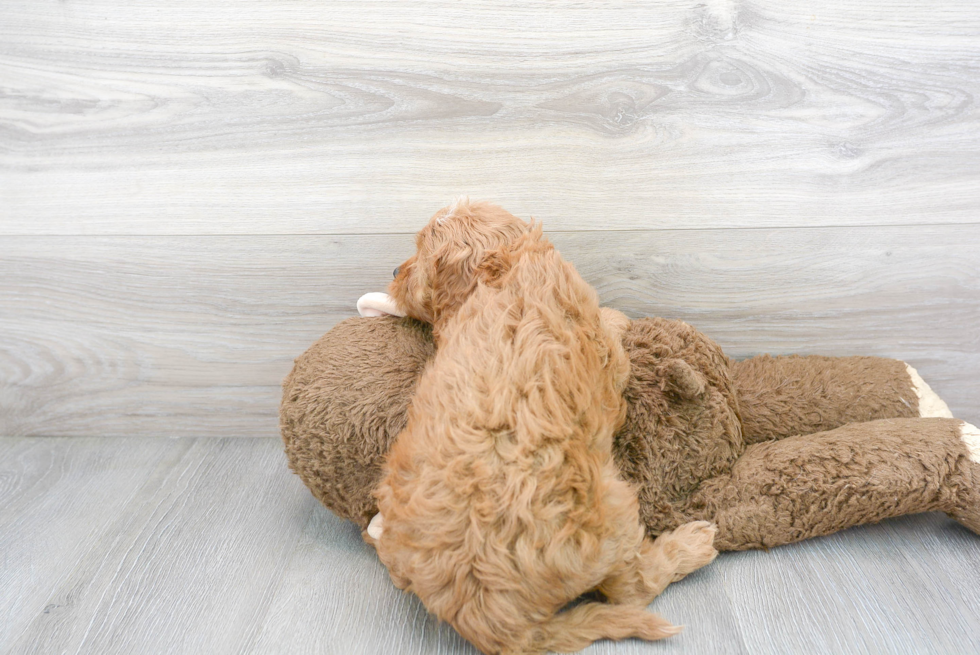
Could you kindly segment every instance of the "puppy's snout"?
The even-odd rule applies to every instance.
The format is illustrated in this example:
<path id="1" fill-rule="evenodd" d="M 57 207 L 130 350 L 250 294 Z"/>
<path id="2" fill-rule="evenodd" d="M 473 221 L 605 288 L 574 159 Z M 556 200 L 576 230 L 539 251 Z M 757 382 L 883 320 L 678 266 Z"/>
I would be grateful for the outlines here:
<path id="1" fill-rule="evenodd" d="M 398 275 L 400 270 L 400 267 L 396 267 L 393 271 L 393 278 L 397 278 Z"/>

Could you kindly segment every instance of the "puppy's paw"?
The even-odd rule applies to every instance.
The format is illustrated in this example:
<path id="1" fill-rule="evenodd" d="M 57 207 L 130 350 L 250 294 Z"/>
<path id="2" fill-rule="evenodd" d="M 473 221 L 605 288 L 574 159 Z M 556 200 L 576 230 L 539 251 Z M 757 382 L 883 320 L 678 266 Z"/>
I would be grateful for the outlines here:
<path id="1" fill-rule="evenodd" d="M 713 546 L 717 528 L 714 524 L 704 521 L 695 521 L 681 525 L 670 534 L 676 549 L 678 579 L 699 568 L 713 561 L 719 552 Z"/>

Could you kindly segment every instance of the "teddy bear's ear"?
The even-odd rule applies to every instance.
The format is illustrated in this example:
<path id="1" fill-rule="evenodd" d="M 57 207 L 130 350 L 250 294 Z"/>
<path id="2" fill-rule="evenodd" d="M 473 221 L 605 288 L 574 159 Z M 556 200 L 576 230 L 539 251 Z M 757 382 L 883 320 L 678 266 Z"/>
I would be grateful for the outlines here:
<path id="1" fill-rule="evenodd" d="M 692 400 L 702 395 L 707 390 L 707 383 L 703 376 L 682 359 L 666 359 L 663 365 L 663 372 L 667 389 L 672 391 L 684 399 Z"/>

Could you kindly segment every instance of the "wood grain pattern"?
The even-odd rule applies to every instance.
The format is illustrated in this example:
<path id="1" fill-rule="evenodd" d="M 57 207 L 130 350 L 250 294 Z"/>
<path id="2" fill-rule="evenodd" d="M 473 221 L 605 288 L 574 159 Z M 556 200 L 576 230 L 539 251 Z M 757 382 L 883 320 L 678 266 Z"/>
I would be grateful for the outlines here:
<path id="1" fill-rule="evenodd" d="M 30 633 L 32 620 L 54 625 L 76 604 L 79 594 L 86 592 L 85 581 L 78 581 L 78 587 L 56 592 L 64 579 L 83 562 L 93 549 L 103 548 L 113 540 L 123 515 L 134 500 L 180 457 L 188 443 L 168 440 L 140 440 L 127 446 L 118 440 L 94 439 L 53 440 L 0 438 L 0 551 L 3 555 L 0 572 L 0 651 L 10 652 L 13 644 Z"/>
<path id="2" fill-rule="evenodd" d="M 169 450 L 169 467 L 133 466 L 132 456 L 104 453 L 102 459 L 82 458 L 81 467 L 91 476 L 143 475 L 120 509 L 86 502 L 76 518 L 54 503 L 49 509 L 39 504 L 18 515 L 22 525 L 6 537 L 15 552 L 31 547 L 30 535 L 41 534 L 71 543 L 75 536 L 89 533 L 84 523 L 68 532 L 63 519 L 108 521 L 112 528 L 82 547 L 76 562 L 67 563 L 42 557 L 42 571 L 58 575 L 43 599 L 23 604 L 19 617 L 22 626 L 2 648 L 6 652 L 38 653 L 43 652 L 238 652 L 246 648 L 269 601 L 268 591 L 286 566 L 294 535 L 288 530 L 303 522 L 310 511 L 304 490 L 288 473 L 277 440 L 103 440 L 82 440 L 83 445 L 70 447 L 84 453 L 86 445 L 121 451 Z M 10 572 L 23 579 L 31 570 L 18 568 Z M 48 446 L 56 452 L 66 441 L 57 441 Z M 46 500 L 46 494 L 34 494 L 38 500 Z"/>
<path id="3" fill-rule="evenodd" d="M 354 314 L 354 302 L 363 291 L 383 289 L 393 266 L 412 251 L 409 235 L 336 237 L 195 237 L 99 238 L 7 237 L 0 265 L 0 434 L 72 436 L 270 436 L 276 434 L 280 383 L 296 357 L 337 321 Z M 913 364 L 962 419 L 979 422 L 980 353 L 980 226 L 575 233 L 552 234 L 559 248 L 598 289 L 603 302 L 635 316 L 662 316 L 686 320 L 717 340 L 731 356 L 744 357 L 764 352 L 838 355 L 871 354 L 905 359 Z"/>
<path id="4" fill-rule="evenodd" d="M 933 4 L 894 0 L 799 3 L 678 0 L 652 3 L 616 2 L 565 5 L 504 1 L 236 3 L 204 0 L 126 5 L 97 0 L 66 3 L 2 0 L 0 34 L 0 234 L 346 234 L 410 232 L 445 199 L 460 192 L 495 199 L 522 215 L 535 214 L 557 230 L 976 223 L 980 196 L 980 112 L 980 12 L 972 2 Z"/>
<path id="5" fill-rule="evenodd" d="M 726 576 L 726 590 L 741 626 L 750 626 L 742 633 L 751 653 L 820 652 L 940 653 L 971 652 L 980 647 L 976 592 L 970 585 L 963 586 L 954 577 L 976 575 L 975 558 L 980 551 L 977 537 L 936 514 L 922 514 L 860 528 L 770 551 L 765 558 L 749 553 L 736 575 Z M 756 605 L 746 612 L 743 604 Z M 840 593 L 843 585 L 852 592 Z M 940 613 L 930 610 L 942 606 Z"/>
<path id="6" fill-rule="evenodd" d="M 437 624 L 416 599 L 397 590 L 355 526 L 326 512 L 288 470 L 279 439 L 0 438 L 0 597 L 0 650 L 5 653 L 96 652 L 104 655 L 174 652 L 198 653 L 358 655 L 424 653 L 436 655 L 477 655 L 449 626 Z M 980 539 L 940 514 L 911 516 L 763 552 L 725 553 L 708 567 L 669 587 L 649 608 L 687 628 L 681 635 L 659 643 L 599 642 L 582 652 L 597 655 L 675 654 L 680 655 L 777 654 L 825 652 L 925 653 L 974 652 L 980 648 L 980 568 Z"/>

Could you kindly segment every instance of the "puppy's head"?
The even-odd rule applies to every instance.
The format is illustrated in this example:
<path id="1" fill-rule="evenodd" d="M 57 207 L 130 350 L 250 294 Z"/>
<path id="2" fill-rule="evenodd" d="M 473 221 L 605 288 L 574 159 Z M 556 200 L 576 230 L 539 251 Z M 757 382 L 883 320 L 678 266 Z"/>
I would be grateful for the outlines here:
<path id="1" fill-rule="evenodd" d="M 499 273 L 496 269 L 500 251 L 529 231 L 529 225 L 498 206 L 484 202 L 471 202 L 467 199 L 461 199 L 438 211 L 416 237 L 417 252 L 395 270 L 395 277 L 388 290 L 400 308 L 412 317 L 438 326 L 458 310 L 476 287 L 480 280 Z"/>

